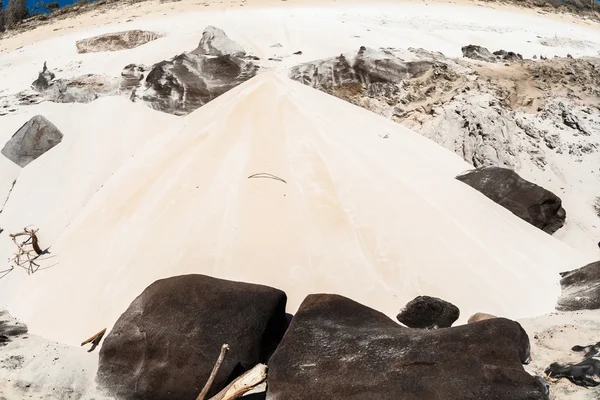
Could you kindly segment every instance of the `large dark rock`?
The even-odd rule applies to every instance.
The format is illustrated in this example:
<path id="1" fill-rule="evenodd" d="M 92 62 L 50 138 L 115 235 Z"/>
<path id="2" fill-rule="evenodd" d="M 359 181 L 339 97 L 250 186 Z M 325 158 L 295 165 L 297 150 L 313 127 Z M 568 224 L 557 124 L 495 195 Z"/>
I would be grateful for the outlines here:
<path id="1" fill-rule="evenodd" d="M 214 57 L 189 53 L 184 53 L 170 60 L 160 62 L 151 67 L 145 80 L 140 80 L 140 88 L 135 88 L 131 97 L 134 101 L 141 100 L 151 107 L 157 110 L 177 115 L 184 115 L 189 113 L 256 75 L 258 67 L 252 63 L 239 58 L 228 55 Z M 127 79 L 128 85 L 132 84 L 136 74 L 140 70 L 135 70 L 135 66 L 129 65 L 123 75 Z"/>
<path id="2" fill-rule="evenodd" d="M 26 326 L 18 321 L 14 318 L 5 310 L 0 310 L 0 348 L 16 338 L 21 337 L 26 334 L 27 334 L 28 330 Z"/>
<path id="3" fill-rule="evenodd" d="M 600 357 L 600 341 L 594 345 L 585 346 L 573 346 L 572 351 L 583 353 L 583 360 L 578 363 L 567 363 L 563 364 L 557 363 L 553 363 L 546 369 L 545 373 L 551 378 L 555 379 L 566 378 L 576 385 L 587 387 L 594 387 L 600 385 Z"/>
<path id="4" fill-rule="evenodd" d="M 403 310 L 397 315 L 397 319 L 402 323 L 410 328 L 433 329 L 451 327 L 454 322 L 459 318 L 460 314 L 459 308 L 448 302 L 438 298 L 427 296 L 419 296 L 407 304 Z"/>
<path id="5" fill-rule="evenodd" d="M 97 380 L 110 394 L 125 400 L 194 400 L 206 382 L 218 357 L 222 344 L 228 344 L 230 348 L 215 380 L 209 395 L 214 395 L 235 377 L 258 363 L 266 362 L 284 334 L 287 324 L 285 312 L 286 296 L 283 291 L 265 286 L 223 280 L 201 275 L 184 275 L 156 281 L 137 297 L 118 320 L 101 347 Z"/>
<path id="6" fill-rule="evenodd" d="M 464 57 L 487 62 L 495 63 L 497 60 L 496 56 L 490 52 L 487 48 L 477 45 L 468 45 L 461 48 L 462 53 Z"/>
<path id="7" fill-rule="evenodd" d="M 455 178 L 474 188 L 495 202 L 504 207 L 522 219 L 550 234 L 554 232 L 564 225 L 566 214 L 560 198 L 551 192 L 522 178 L 515 172 L 509 169 L 497 167 L 483 167 L 468 172 Z"/>
<path id="8" fill-rule="evenodd" d="M 572 311 L 588 309 L 600 309 L 600 260 L 575 270 L 561 273 L 561 284 L 562 292 L 557 304 L 557 309 L 561 311 Z"/>
<path id="9" fill-rule="evenodd" d="M 98 52 L 115 51 L 135 48 L 154 40 L 158 39 L 160 36 L 154 32 L 138 30 L 109 33 L 80 40 L 76 42 L 77 52 L 82 53 Z"/>
<path id="10" fill-rule="evenodd" d="M 44 117 L 40 115 L 36 115 L 23 125 L 11 138 L 5 145 L 1 152 L 5 157 L 21 167 L 24 167 L 60 143 L 62 139 L 63 135 L 57 127 Z"/>
<path id="11" fill-rule="evenodd" d="M 307 399 L 350 400 L 405 400 L 492 399 L 497 400 L 544 399 L 545 389 L 538 380 L 524 371 L 522 363 L 529 360 L 529 338 L 518 323 L 502 318 L 488 320 L 452 328 L 432 330 L 416 330 L 402 327 L 381 313 L 341 296 L 321 294 L 308 296 L 301 305 L 280 345 L 269 361 L 268 389 L 267 400 L 303 400 Z"/>

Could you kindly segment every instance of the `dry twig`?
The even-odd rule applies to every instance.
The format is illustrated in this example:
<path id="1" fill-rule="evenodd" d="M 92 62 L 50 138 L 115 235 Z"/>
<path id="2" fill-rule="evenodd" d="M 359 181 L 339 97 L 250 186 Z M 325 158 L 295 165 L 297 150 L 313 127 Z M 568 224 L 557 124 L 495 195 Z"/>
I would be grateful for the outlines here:
<path id="1" fill-rule="evenodd" d="M 259 364 L 243 374 L 232 382 L 220 392 L 209 400 L 234 400 L 239 398 L 252 389 L 266 380 L 267 376 L 267 367 L 263 364 Z"/>
<path id="2" fill-rule="evenodd" d="M 44 252 L 39 245 L 39 241 L 37 235 L 38 230 L 30 229 L 26 227 L 23 232 L 9 235 L 17 247 L 17 251 L 12 259 L 9 261 L 26 270 L 30 274 L 36 272 L 41 266 L 36 262 Z M 17 239 L 24 236 L 27 238 L 22 242 Z"/>
<path id="3" fill-rule="evenodd" d="M 229 350 L 229 346 L 227 344 L 223 344 L 221 348 L 220 354 L 206 383 L 204 387 L 198 396 L 196 400 L 204 400 L 211 387 L 214 380 L 219 370 L 227 352 Z"/>
<path id="4" fill-rule="evenodd" d="M 104 329 L 94 335 L 83 342 L 82 341 L 81 346 L 84 346 L 85 344 L 92 343 L 92 346 L 88 352 L 92 352 L 98 345 L 102 339 L 106 331 L 106 327 Z"/>
<path id="5" fill-rule="evenodd" d="M 248 179 L 255 178 L 267 178 L 277 180 L 287 184 L 287 182 L 283 179 L 272 174 L 268 173 L 259 173 L 248 176 Z"/>

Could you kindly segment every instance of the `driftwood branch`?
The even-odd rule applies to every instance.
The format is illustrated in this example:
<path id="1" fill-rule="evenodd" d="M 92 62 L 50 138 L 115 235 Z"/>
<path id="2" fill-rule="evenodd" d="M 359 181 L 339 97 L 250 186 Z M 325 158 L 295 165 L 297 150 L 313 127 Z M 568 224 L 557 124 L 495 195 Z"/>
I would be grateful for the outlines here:
<path id="1" fill-rule="evenodd" d="M 267 178 L 277 180 L 287 184 L 287 182 L 283 179 L 272 174 L 268 173 L 259 173 L 248 176 L 248 179 L 255 178 Z"/>
<path id="2" fill-rule="evenodd" d="M 89 343 L 92 343 L 92 346 L 88 352 L 92 352 L 98 346 L 104 335 L 106 331 L 106 327 L 104 329 L 95 334 L 80 344 L 83 346 Z"/>
<path id="3" fill-rule="evenodd" d="M 43 251 L 40 246 L 37 234 L 38 230 L 36 229 L 30 229 L 26 227 L 23 232 L 8 235 L 12 238 L 12 239 L 17 248 L 17 251 L 9 262 L 13 262 L 18 266 L 26 270 L 29 275 L 37 271 L 41 266 L 36 262 L 39 258 L 39 257 L 47 252 Z M 20 240 L 21 237 L 25 237 L 25 240 Z"/>
<path id="4" fill-rule="evenodd" d="M 223 344 L 221 348 L 220 354 L 207 381 L 204 387 L 198 396 L 196 400 L 204 400 L 207 395 L 218 372 L 224 359 L 226 354 L 230 347 L 226 344 Z"/>
<path id="5" fill-rule="evenodd" d="M 259 364 L 243 374 L 232 382 L 220 392 L 209 400 L 233 400 L 239 398 L 252 389 L 266 380 L 267 376 L 267 367 L 263 364 Z"/>

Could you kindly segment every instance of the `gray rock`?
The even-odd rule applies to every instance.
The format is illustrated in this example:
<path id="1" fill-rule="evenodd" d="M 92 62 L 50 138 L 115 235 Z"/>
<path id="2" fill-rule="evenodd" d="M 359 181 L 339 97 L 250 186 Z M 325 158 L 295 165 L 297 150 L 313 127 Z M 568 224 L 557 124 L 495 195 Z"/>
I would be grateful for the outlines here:
<path id="1" fill-rule="evenodd" d="M 229 38 L 224 31 L 213 26 L 207 26 L 204 31 L 198 47 L 192 52 L 193 54 L 218 56 L 229 55 L 239 57 L 245 55 L 246 53 L 243 47 Z"/>
<path id="2" fill-rule="evenodd" d="M 24 167 L 60 143 L 63 136 L 59 129 L 44 117 L 39 114 L 33 117 L 18 130 L 5 145 L 1 152 L 5 157 L 21 167 Z"/>
<path id="3" fill-rule="evenodd" d="M 562 378 L 566 378 L 576 385 L 587 387 L 595 387 L 600 385 L 600 341 L 595 344 L 586 346 L 575 345 L 571 350 L 575 352 L 583 353 L 583 360 L 578 363 L 563 363 L 565 364 L 555 363 L 551 364 L 545 371 L 548 377 L 557 380 Z"/>
<path id="4" fill-rule="evenodd" d="M 55 74 L 48 70 L 46 62 L 44 62 L 43 69 L 39 74 L 37 79 L 32 83 L 32 88 L 40 92 L 46 90 L 49 86 L 51 81 L 55 79 Z"/>
<path id="5" fill-rule="evenodd" d="M 589 309 L 600 309 L 600 261 L 596 261 L 576 270 L 561 273 L 561 286 L 562 292 L 557 304 L 557 309 L 561 311 L 573 311 Z"/>
<path id="6" fill-rule="evenodd" d="M 159 38 L 160 36 L 153 32 L 138 30 L 127 31 L 105 34 L 80 40 L 76 42 L 77 52 L 80 53 L 115 51 L 134 48 L 142 45 Z"/>
<path id="7" fill-rule="evenodd" d="M 265 363 L 278 344 L 287 327 L 287 321 L 285 313 L 286 297 L 284 292 L 266 286 L 223 280 L 201 275 L 183 275 L 156 281 L 143 291 L 121 316 L 103 342 L 100 352 L 97 382 L 110 393 L 121 400 L 136 400 L 195 399 L 207 380 L 220 352 L 222 344 L 228 344 L 230 348 L 209 392 L 210 398 L 237 376 L 259 363 Z"/>
<path id="8" fill-rule="evenodd" d="M 267 400 L 297 400 L 316 399 L 339 400 L 444 400 L 452 399 L 473 400 L 489 399 L 500 400 L 531 400 L 544 398 L 545 389 L 537 379 L 525 372 L 521 364 L 529 360 L 529 338 L 518 323 L 502 318 L 493 319 L 447 329 L 425 330 L 404 328 L 379 312 L 338 295 L 321 294 L 308 296 L 301 305 L 282 341 L 268 363 L 269 370 Z"/>
<path id="9" fill-rule="evenodd" d="M 497 60 L 496 56 L 490 52 L 487 48 L 481 46 L 475 45 L 468 45 L 461 48 L 462 53 L 464 57 L 482 61 L 493 63 L 495 63 Z"/>
<path id="10" fill-rule="evenodd" d="M 523 60 L 523 58 L 521 54 L 512 52 L 512 51 L 499 50 L 492 53 L 499 58 L 504 61 L 516 61 Z"/>
<path id="11" fill-rule="evenodd" d="M 560 198 L 553 193 L 520 177 L 517 173 L 509 169 L 496 167 L 486 167 L 474 170 L 458 176 L 456 178 L 477 190 L 498 204 L 504 207 L 522 219 L 550 234 L 554 232 L 564 225 L 566 214 Z"/>
<path id="12" fill-rule="evenodd" d="M 460 314 L 458 307 L 446 301 L 435 297 L 425 296 L 418 296 L 407 304 L 403 310 L 397 316 L 398 321 L 411 328 L 432 329 L 451 327 L 454 322 L 459 318 Z"/>

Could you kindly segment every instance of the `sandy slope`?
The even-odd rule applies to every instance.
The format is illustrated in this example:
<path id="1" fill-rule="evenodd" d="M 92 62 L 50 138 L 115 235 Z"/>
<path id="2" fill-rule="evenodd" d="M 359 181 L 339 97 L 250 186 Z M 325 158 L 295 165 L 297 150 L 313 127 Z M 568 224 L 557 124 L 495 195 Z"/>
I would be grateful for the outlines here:
<path id="1" fill-rule="evenodd" d="M 392 315 L 412 297 L 424 293 L 439 296 L 457 304 L 465 316 L 481 310 L 512 317 L 534 316 L 552 310 L 558 292 L 557 271 L 577 267 L 583 262 L 575 252 L 454 179 L 455 175 L 469 168 L 458 156 L 386 119 L 269 72 L 252 79 L 176 123 L 145 146 L 96 193 L 52 247 L 57 266 L 27 278 L 19 287 L 30 299 L 25 303 L 14 297 L 9 303 L 10 312 L 28 323 L 31 330 L 73 345 L 92 332 L 111 325 L 136 295 L 157 278 L 193 272 L 271 285 L 287 291 L 291 313 L 308 293 L 331 292 L 343 294 Z M 247 179 L 250 175 L 263 172 L 274 174 L 288 183 L 272 179 Z M 37 163 L 38 171 L 48 170 L 55 157 L 50 155 Z M 93 107 L 116 100 L 107 99 L 89 105 Z M 21 203 L 18 193 L 10 202 Z"/>

